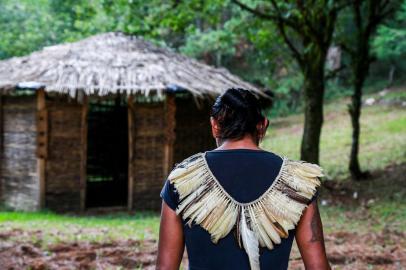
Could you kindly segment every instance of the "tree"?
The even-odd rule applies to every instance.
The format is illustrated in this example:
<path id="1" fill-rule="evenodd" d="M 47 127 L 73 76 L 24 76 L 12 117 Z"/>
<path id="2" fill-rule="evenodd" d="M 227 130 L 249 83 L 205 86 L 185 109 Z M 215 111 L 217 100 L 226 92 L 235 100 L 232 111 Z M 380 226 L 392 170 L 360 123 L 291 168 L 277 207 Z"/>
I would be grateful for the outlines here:
<path id="1" fill-rule="evenodd" d="M 233 0 L 234 3 L 255 16 L 264 20 L 270 20 L 276 25 L 283 40 L 289 49 L 293 57 L 298 64 L 303 75 L 304 113 L 305 118 L 304 129 L 301 145 L 301 159 L 310 162 L 319 163 L 319 145 L 322 125 L 323 123 L 323 101 L 325 89 L 325 65 L 328 49 L 330 47 L 337 17 L 339 11 L 347 5 L 347 2 L 341 1 L 281 1 L 271 0 L 263 4 L 252 7 L 237 0 Z"/>
<path id="2" fill-rule="evenodd" d="M 101 1 L 62 0 L 48 0 L 49 10 L 53 20 L 52 26 L 53 24 L 54 39 L 58 42 L 72 42 L 97 33 L 109 31 L 111 24 L 110 20 L 104 12 Z"/>
<path id="3" fill-rule="evenodd" d="M 290 102 L 291 97 L 296 95 L 291 95 L 292 89 L 291 85 L 297 86 L 302 77 L 296 75 L 297 67 L 289 57 L 287 50 L 280 37 L 274 24 L 269 21 L 263 21 L 242 10 L 229 0 L 218 0 L 160 1 L 152 0 L 147 2 L 136 0 L 131 1 L 123 0 L 114 1 L 104 0 L 105 10 L 114 23 L 113 29 L 141 36 L 154 42 L 158 42 L 182 53 L 205 62 L 211 65 L 225 67 L 232 72 L 253 83 L 273 90 L 280 98 L 276 99 L 273 113 L 278 114 L 282 111 L 286 112 L 288 107 L 295 107 L 301 104 L 297 102 Z M 294 84 L 290 78 L 290 74 L 294 74 Z"/>
<path id="4" fill-rule="evenodd" d="M 343 37 L 342 48 L 350 55 L 350 66 L 352 73 L 351 80 L 353 87 L 353 93 L 351 97 L 351 103 L 348 107 L 349 112 L 353 129 L 352 134 L 352 140 L 349 167 L 351 175 L 354 180 L 358 180 L 366 177 L 369 172 L 362 172 L 359 163 L 358 157 L 359 147 L 360 125 L 362 94 L 362 89 L 368 74 L 371 62 L 373 58 L 370 51 L 370 41 L 378 26 L 390 15 L 394 12 L 396 6 L 395 1 L 383 0 L 355 0 L 349 7 L 352 13 L 352 19 L 351 23 L 355 29 L 351 36 L 347 30 Z"/>
<path id="5" fill-rule="evenodd" d="M 42 47 L 68 41 L 75 41 L 95 33 L 107 31 L 110 23 L 109 19 L 103 11 L 100 1 L 56 0 L 22 0 L 18 1 L 6 0 L 0 0 L 0 27 L 2 30 L 0 33 L 0 59 L 7 58 L 13 56 L 21 56 L 42 48 Z"/>
<path id="6" fill-rule="evenodd" d="M 0 0 L 0 54 L 0 59 L 7 58 L 13 56 L 18 56 L 23 55 L 38 49 L 45 45 L 48 45 L 52 43 L 52 33 L 50 25 L 52 20 L 51 16 L 49 16 L 45 0 L 34 1 L 32 0 L 18 1 L 4 0 Z"/>
<path id="7" fill-rule="evenodd" d="M 399 60 L 406 56 L 406 1 L 402 2 L 400 10 L 396 13 L 396 17 L 391 21 L 389 17 L 387 21 L 378 27 L 377 32 L 372 44 L 372 50 L 379 60 L 386 60 L 390 62 L 391 66 L 389 73 L 388 86 L 389 88 L 392 84 L 394 79 L 394 75 L 397 63 L 399 63 Z"/>

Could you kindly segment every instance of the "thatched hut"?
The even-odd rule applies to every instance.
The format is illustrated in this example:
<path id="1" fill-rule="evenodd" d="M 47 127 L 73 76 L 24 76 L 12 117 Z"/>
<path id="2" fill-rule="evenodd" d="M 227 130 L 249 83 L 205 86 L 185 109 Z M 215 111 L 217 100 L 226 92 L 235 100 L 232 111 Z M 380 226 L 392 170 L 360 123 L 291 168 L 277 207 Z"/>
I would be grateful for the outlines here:
<path id="1" fill-rule="evenodd" d="M 209 131 L 208 111 L 214 97 L 229 87 L 244 87 L 262 95 L 260 90 L 222 69 L 214 68 L 166 49 L 154 45 L 140 38 L 119 33 L 108 33 L 91 37 L 78 42 L 48 47 L 24 57 L 16 57 L 0 62 L 0 151 L 1 155 L 0 176 L 0 198 L 3 205 L 16 209 L 33 210 L 45 208 L 57 211 L 76 211 L 94 207 L 120 206 L 129 209 L 160 209 L 159 192 L 165 177 L 174 164 L 194 152 L 211 148 L 215 145 Z"/>

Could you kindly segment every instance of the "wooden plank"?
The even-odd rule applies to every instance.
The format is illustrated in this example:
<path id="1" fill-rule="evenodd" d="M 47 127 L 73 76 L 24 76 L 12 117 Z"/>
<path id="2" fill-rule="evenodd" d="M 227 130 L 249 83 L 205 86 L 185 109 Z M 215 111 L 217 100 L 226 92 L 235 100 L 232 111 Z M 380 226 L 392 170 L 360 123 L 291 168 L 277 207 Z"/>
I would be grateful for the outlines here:
<path id="1" fill-rule="evenodd" d="M 4 133 L 3 118 L 3 96 L 4 95 L 0 94 L 0 153 L 2 153 L 3 149 L 4 138 L 3 135 L 4 137 L 3 131 Z"/>
<path id="2" fill-rule="evenodd" d="M 129 94 L 128 99 L 128 147 L 129 151 L 128 156 L 129 160 L 128 161 L 128 210 L 131 211 L 133 207 L 133 196 L 134 176 L 133 170 L 134 168 L 133 164 L 134 162 L 134 134 L 135 136 L 134 129 L 134 109 L 133 96 Z"/>
<path id="3" fill-rule="evenodd" d="M 17 210 L 27 210 L 31 211 L 38 210 L 40 198 L 39 194 L 39 175 L 36 152 L 37 138 L 36 126 L 37 124 L 36 118 L 37 110 L 37 96 L 27 96 L 3 96 L 3 131 L 2 172 L 2 200 L 5 206 Z"/>
<path id="4" fill-rule="evenodd" d="M 173 152 L 175 137 L 176 136 L 175 132 L 176 120 L 175 115 L 176 111 L 175 96 L 174 94 L 167 94 L 165 104 L 165 124 L 166 128 L 165 135 L 165 139 L 163 167 L 163 173 L 164 177 L 167 177 L 171 168 L 173 165 Z"/>
<path id="5" fill-rule="evenodd" d="M 46 208 L 56 212 L 73 211 L 77 212 L 81 211 L 81 180 L 83 179 L 82 172 L 82 123 L 83 98 L 80 102 L 72 100 L 68 103 L 67 97 L 60 95 L 56 97 L 50 97 L 47 92 L 46 101 L 46 108 L 48 111 L 49 124 L 48 147 L 48 157 L 46 161 Z"/>
<path id="6" fill-rule="evenodd" d="M 47 109 L 37 110 L 37 123 L 36 127 L 37 135 L 37 146 L 36 153 L 37 157 L 45 159 L 48 157 L 48 113 Z"/>
<path id="7" fill-rule="evenodd" d="M 3 174 L 2 169 L 3 151 L 4 139 L 3 116 L 3 96 L 4 95 L 0 94 L 0 202 L 3 202 L 2 193 L 3 193 L 2 188 Z"/>
<path id="8" fill-rule="evenodd" d="M 166 134 L 165 101 L 159 102 L 155 102 L 153 106 L 147 102 L 140 101 L 135 104 L 134 113 L 134 129 L 135 133 L 133 146 L 134 150 L 133 175 L 134 173 L 133 202 L 133 209 L 138 210 L 159 210 L 161 206 L 161 201 L 159 197 L 159 192 L 162 187 L 164 176 L 164 152 L 166 139 Z M 155 133 L 145 134 L 144 130 L 159 130 L 159 133 Z"/>
<path id="9" fill-rule="evenodd" d="M 88 113 L 88 99 L 86 95 L 84 93 L 83 100 L 81 120 L 81 155 L 80 178 L 80 211 L 84 211 L 86 207 L 86 195 L 87 173 L 87 139 L 88 123 L 87 119 Z"/>
<path id="10" fill-rule="evenodd" d="M 46 155 L 41 157 L 37 155 L 37 166 L 39 181 L 39 189 L 38 208 L 41 209 L 45 207 L 45 194 L 46 172 Z M 45 111 L 46 107 L 46 95 L 44 89 L 39 89 L 37 92 L 37 112 L 39 113 Z M 41 130 L 43 123 L 45 121 L 37 121 L 37 130 Z M 41 139 L 38 139 L 45 134 L 36 133 L 38 137 L 37 142 Z M 42 138 L 42 141 L 45 145 L 45 150 L 47 147 L 47 141 Z M 37 144 L 37 153 L 39 153 L 39 144 Z M 46 121 L 48 120 L 46 117 Z M 47 127 L 47 125 L 44 126 Z"/>

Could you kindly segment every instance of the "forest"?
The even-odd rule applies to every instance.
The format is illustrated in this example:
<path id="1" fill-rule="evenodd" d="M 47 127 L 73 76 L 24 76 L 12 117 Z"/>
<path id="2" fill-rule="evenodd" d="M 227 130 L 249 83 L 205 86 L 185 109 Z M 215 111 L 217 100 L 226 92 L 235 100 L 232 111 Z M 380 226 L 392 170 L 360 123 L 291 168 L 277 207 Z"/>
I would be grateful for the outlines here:
<path id="1" fill-rule="evenodd" d="M 0 0 L 0 60 L 24 56 L 52 45 L 74 42 L 102 33 L 115 32 L 141 37 L 155 45 L 186 56 L 213 67 L 224 68 L 272 96 L 272 105 L 265 111 L 271 125 L 261 147 L 298 159 L 320 164 L 327 174 L 322 183 L 319 205 L 325 232 L 328 257 L 333 269 L 406 269 L 406 47 L 406 0 L 326 0 L 304 1 L 259 0 L 114 0 Z M 0 269 L 41 269 L 154 269 L 159 225 L 159 213 L 155 211 L 121 211 L 117 213 L 89 210 L 85 213 L 61 214 L 46 209 L 36 212 L 15 211 L 4 206 L 0 208 Z M 298 249 L 294 247 L 290 258 L 289 269 L 304 269 Z M 187 267 L 187 255 L 182 264 Z"/>

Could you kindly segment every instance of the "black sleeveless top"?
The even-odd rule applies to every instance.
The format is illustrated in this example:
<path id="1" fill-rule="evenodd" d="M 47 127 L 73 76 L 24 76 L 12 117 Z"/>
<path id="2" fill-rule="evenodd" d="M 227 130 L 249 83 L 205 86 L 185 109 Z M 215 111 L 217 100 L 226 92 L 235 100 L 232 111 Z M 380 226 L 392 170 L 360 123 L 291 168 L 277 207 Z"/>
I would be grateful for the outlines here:
<path id="1" fill-rule="evenodd" d="M 246 203 L 255 200 L 267 190 L 276 178 L 282 165 L 282 158 L 274 153 L 262 150 L 244 149 L 230 149 L 228 150 L 215 150 L 206 152 L 206 158 L 210 169 L 226 191 L 235 199 L 242 203 Z M 217 244 L 211 243 L 210 234 L 198 225 L 194 225 L 190 228 L 183 219 L 183 229 L 185 242 L 189 260 L 189 270 L 196 270 L 208 269 L 213 270 L 218 269 L 229 270 L 240 270 L 250 269 L 248 257 L 244 249 L 239 248 L 237 241 L 233 234 L 233 230 L 225 237 L 219 240 Z M 290 230 L 288 238 L 282 239 L 282 243 L 275 245 L 273 250 L 260 247 L 260 265 L 261 269 L 288 269 L 289 257 L 295 233 L 295 230 Z M 175 190 L 173 185 L 167 180 L 160 194 L 162 198 L 171 209 L 175 210 L 178 204 L 179 197 Z"/>

